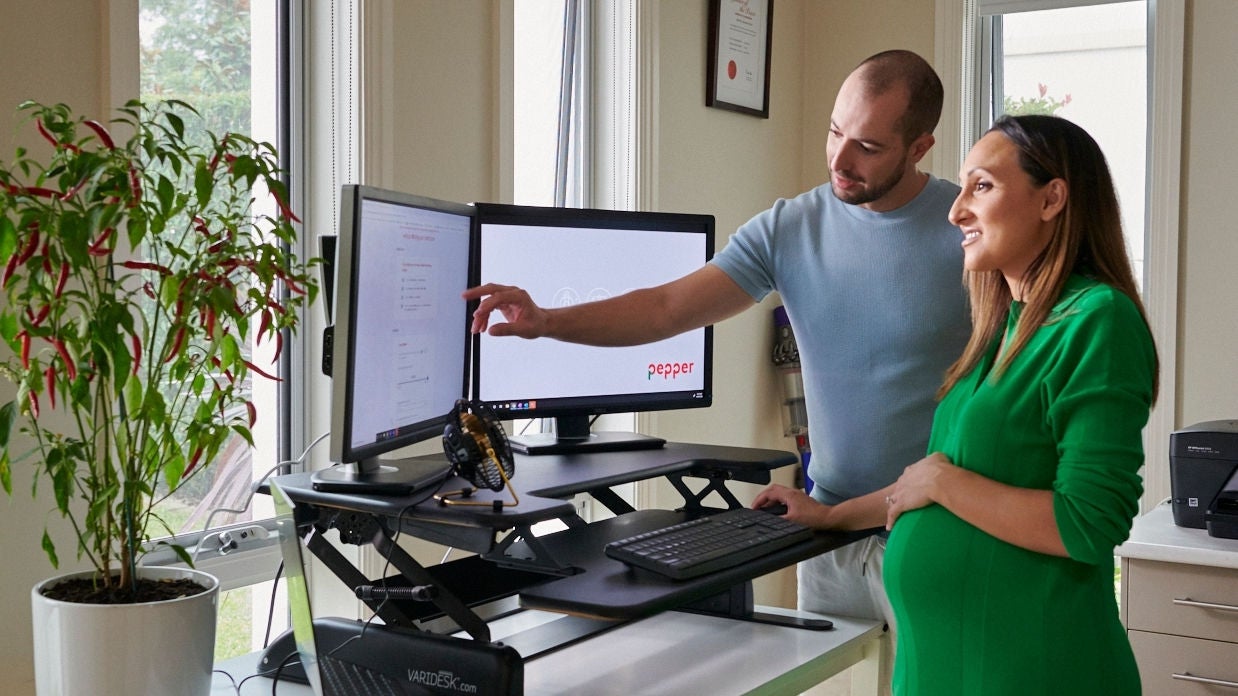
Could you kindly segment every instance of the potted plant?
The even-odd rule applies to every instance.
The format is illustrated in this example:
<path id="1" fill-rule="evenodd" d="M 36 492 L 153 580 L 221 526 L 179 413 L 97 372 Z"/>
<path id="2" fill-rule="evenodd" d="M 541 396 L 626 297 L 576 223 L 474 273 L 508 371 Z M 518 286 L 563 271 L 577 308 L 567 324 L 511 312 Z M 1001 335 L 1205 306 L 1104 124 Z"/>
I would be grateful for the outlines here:
<path id="1" fill-rule="evenodd" d="M 35 667 L 40 692 L 113 693 L 103 679 L 118 676 L 117 693 L 205 693 L 209 688 L 218 582 L 202 573 L 197 588 L 181 588 L 186 582 L 150 579 L 139 562 L 151 539 L 172 534 L 153 505 L 204 469 L 230 436 L 250 437 L 256 411 L 242 386 L 251 374 L 271 376 L 248 356 L 244 340 L 272 341 L 277 355 L 286 332 L 296 328 L 299 309 L 313 301 L 317 288 L 306 263 L 289 251 L 296 235 L 274 148 L 237 134 L 216 135 L 193 125 L 201 121 L 192 107 L 179 100 L 125 105 L 108 125 L 74 114 L 68 106 L 26 102 L 18 108 L 47 143 L 38 153 L 19 147 L 13 160 L 0 163 L 0 258 L 5 260 L 0 288 L 0 337 L 11 349 L 0 370 L 16 387 L 16 398 L 0 407 L 0 483 L 11 496 L 13 469 L 19 465 L 34 470 L 34 488 L 50 487 L 58 514 L 68 520 L 76 536 L 75 554 L 94 569 L 40 584 L 32 595 L 37 613 L 44 599 L 54 606 L 35 619 L 36 661 L 51 659 L 52 665 Z M 155 599 L 203 593 L 209 614 L 208 653 L 162 660 L 140 647 L 141 662 L 130 669 L 115 663 L 115 649 L 131 647 L 139 628 L 155 624 L 154 639 L 180 652 L 188 648 L 169 633 L 181 619 L 131 618 L 104 635 L 89 636 L 63 617 L 72 608 L 168 605 Z M 132 676 L 161 671 L 192 673 L 190 687 L 170 687 L 163 680 L 136 685 Z M 112 662 L 72 684 L 66 668 L 93 661 Z M 60 554 L 45 529 L 42 544 L 54 568 Z M 269 213 L 255 209 L 269 198 Z M 41 651 L 65 650 L 48 658 Z"/>

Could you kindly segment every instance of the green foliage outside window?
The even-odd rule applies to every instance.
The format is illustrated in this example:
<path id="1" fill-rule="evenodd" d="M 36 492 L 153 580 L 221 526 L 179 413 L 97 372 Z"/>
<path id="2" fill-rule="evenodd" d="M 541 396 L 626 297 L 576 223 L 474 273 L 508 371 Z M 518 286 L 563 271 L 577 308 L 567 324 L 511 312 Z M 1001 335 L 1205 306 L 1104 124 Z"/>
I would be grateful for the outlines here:
<path id="1" fill-rule="evenodd" d="M 1061 109 L 1071 103 L 1072 98 L 1069 92 L 1060 100 L 1048 95 L 1048 87 L 1044 84 L 1038 84 L 1038 96 L 1030 98 L 1026 97 L 1015 98 L 1009 95 L 1004 96 L 1003 107 L 1003 113 L 1010 115 L 1054 115 Z"/>

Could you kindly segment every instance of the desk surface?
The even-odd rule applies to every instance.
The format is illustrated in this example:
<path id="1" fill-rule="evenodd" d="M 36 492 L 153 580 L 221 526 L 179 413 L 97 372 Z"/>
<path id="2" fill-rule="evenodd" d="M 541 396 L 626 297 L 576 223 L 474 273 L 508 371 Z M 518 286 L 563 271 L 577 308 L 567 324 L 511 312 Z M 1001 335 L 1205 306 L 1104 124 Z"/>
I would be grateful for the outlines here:
<path id="1" fill-rule="evenodd" d="M 1238 539 L 1219 538 L 1210 536 L 1205 529 L 1181 527 L 1174 525 L 1171 504 L 1162 503 L 1135 520 L 1128 540 L 1116 549 L 1116 555 L 1128 558 L 1229 568 L 1238 568 Z"/>
<path id="2" fill-rule="evenodd" d="M 797 694 L 864 659 L 864 650 L 881 636 L 882 626 L 877 622 L 830 616 L 836 628 L 828 631 L 815 631 L 678 612 L 667 612 L 609 630 L 589 639 L 525 661 L 525 693 L 540 696 L 570 695 L 615 696 L 674 694 Z M 492 632 L 499 641 L 533 625 L 562 619 L 559 615 L 536 612 L 526 612 L 493 622 Z M 217 668 L 228 672 L 237 683 L 254 671 L 256 653 L 220 663 Z M 240 693 L 245 696 L 271 693 L 271 680 L 257 676 L 245 682 Z M 211 696 L 235 695 L 228 677 L 216 673 Z M 279 685 L 280 696 L 313 696 L 308 686 L 288 683 Z M 818 616 L 763 606 L 761 610 L 793 616 Z"/>
<path id="3" fill-rule="evenodd" d="M 293 474 L 279 477 L 280 483 L 295 501 L 398 518 L 404 515 L 426 521 L 488 525 L 501 529 L 572 515 L 576 509 L 565 499 L 579 493 L 672 474 L 689 473 L 707 468 L 729 478 L 756 483 L 769 482 L 769 471 L 798 462 L 796 455 L 786 451 L 683 443 L 667 443 L 664 447 L 655 449 L 583 454 L 516 456 L 516 469 L 511 482 L 520 495 L 520 505 L 495 511 L 488 507 L 443 507 L 428 499 L 431 491 L 416 492 L 410 495 L 366 495 L 315 491 L 310 482 L 311 474 Z M 474 501 L 507 500 L 507 493 L 482 490 L 474 495 Z M 451 478 L 443 484 L 442 490 L 453 490 L 468 484 L 460 478 Z M 442 457 L 427 455 L 412 460 L 428 460 Z"/>

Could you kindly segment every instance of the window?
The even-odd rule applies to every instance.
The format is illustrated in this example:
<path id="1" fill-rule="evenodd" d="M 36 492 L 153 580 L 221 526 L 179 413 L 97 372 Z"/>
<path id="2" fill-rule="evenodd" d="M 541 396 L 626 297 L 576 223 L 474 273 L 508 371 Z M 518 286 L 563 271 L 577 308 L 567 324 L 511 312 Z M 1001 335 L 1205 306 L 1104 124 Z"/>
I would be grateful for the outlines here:
<path id="1" fill-rule="evenodd" d="M 1081 125 L 1095 138 L 1108 159 L 1118 194 L 1137 280 L 1143 277 L 1147 134 L 1147 9 L 1145 0 L 1136 0 L 1034 10 L 1044 2 L 1003 3 L 1006 13 L 989 15 L 981 27 L 988 46 L 988 77 L 981 91 L 988 96 L 984 105 L 989 116 L 984 127 L 1003 113 L 1038 113 L 1059 115 Z M 981 2 L 982 15 L 987 6 Z"/>
<path id="2" fill-rule="evenodd" d="M 192 104 L 204 118 L 206 128 L 218 134 L 233 131 L 275 144 L 288 169 L 293 150 L 286 107 L 290 100 L 287 42 L 290 2 L 281 0 L 139 0 L 140 93 L 144 100 L 175 98 Z M 158 511 L 183 545 L 199 544 L 192 553 L 198 566 L 220 577 L 222 589 L 216 655 L 217 660 L 259 649 L 266 639 L 272 586 L 280 555 L 273 539 L 263 543 L 260 534 L 249 537 L 258 541 L 221 554 L 218 533 L 224 528 L 254 524 L 273 530 L 273 512 L 265 496 L 251 496 L 252 484 L 269 473 L 277 462 L 288 460 L 292 449 L 290 380 L 277 382 L 257 377 L 248 385 L 259 415 L 253 429 L 254 447 L 236 434 L 213 464 L 174 495 L 159 503 Z M 288 359 L 296 350 L 286 350 L 277 371 L 287 375 L 292 370 Z M 249 346 L 254 364 L 270 364 L 272 358 Z M 273 633 L 283 629 L 279 618 L 287 612 L 275 610 Z M 156 562 L 173 562 L 156 550 Z"/>

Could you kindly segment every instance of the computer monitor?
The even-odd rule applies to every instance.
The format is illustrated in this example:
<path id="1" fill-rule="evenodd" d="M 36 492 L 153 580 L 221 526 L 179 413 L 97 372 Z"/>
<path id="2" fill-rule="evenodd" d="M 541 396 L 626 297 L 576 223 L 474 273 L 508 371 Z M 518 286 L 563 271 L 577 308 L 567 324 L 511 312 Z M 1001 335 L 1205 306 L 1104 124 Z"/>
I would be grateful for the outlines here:
<path id="1" fill-rule="evenodd" d="M 359 185 L 345 185 L 341 194 L 341 220 L 337 242 L 332 377 L 331 458 L 338 466 L 316 472 L 312 478 L 315 489 L 406 494 L 442 479 L 451 469 L 445 459 L 381 460 L 379 456 L 423 440 L 439 438 L 457 400 L 468 396 L 470 306 L 460 297 L 473 278 L 473 207 Z"/>
<path id="2" fill-rule="evenodd" d="M 590 420 L 600 414 L 706 407 L 712 404 L 712 327 L 705 327 L 654 343 L 629 347 L 590 347 L 545 338 L 532 340 L 479 335 L 473 351 L 473 396 L 503 419 L 554 417 L 555 433 L 512 434 L 512 449 L 525 454 L 636 449 L 663 446 L 664 440 L 634 433 L 590 431 Z M 634 289 L 659 285 L 699 269 L 712 255 L 714 247 L 714 217 L 680 213 L 618 211 L 478 203 L 479 255 L 478 270 L 481 281 L 520 286 L 542 307 L 558 307 L 612 297 Z"/>

